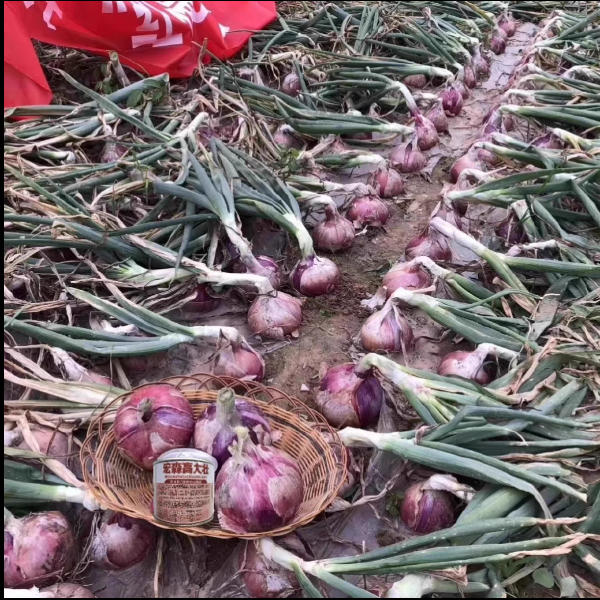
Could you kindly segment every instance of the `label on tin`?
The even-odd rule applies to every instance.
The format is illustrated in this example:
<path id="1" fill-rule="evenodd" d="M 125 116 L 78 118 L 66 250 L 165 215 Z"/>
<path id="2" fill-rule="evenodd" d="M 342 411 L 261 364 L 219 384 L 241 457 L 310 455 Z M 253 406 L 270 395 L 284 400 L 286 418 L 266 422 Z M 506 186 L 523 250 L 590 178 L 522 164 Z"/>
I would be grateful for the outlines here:
<path id="1" fill-rule="evenodd" d="M 197 525 L 210 521 L 214 514 L 214 492 L 215 470 L 211 464 L 197 460 L 166 460 L 156 463 L 154 469 L 155 507 L 155 517 L 162 522 L 175 525 Z"/>

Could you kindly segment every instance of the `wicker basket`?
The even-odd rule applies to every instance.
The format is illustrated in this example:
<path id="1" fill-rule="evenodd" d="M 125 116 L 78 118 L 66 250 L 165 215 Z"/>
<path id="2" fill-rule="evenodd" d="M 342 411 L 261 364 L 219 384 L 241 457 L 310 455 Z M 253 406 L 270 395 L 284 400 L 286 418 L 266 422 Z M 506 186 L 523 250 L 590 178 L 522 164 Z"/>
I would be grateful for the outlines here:
<path id="1" fill-rule="evenodd" d="M 152 473 L 139 469 L 122 457 L 116 445 L 112 425 L 117 408 L 126 395 L 116 399 L 92 423 L 81 451 L 81 459 L 86 483 L 97 501 L 106 507 L 133 517 L 143 519 L 165 529 L 176 529 L 187 535 L 196 537 L 205 536 L 224 539 L 235 538 L 253 539 L 285 535 L 310 522 L 327 508 L 335 498 L 346 477 L 346 453 L 336 433 L 319 414 L 295 399 L 276 389 L 227 377 L 200 374 L 191 376 L 172 377 L 162 381 L 178 387 L 191 403 L 197 419 L 209 405 L 216 401 L 218 390 L 224 387 L 232 387 L 239 396 L 255 404 L 259 404 L 275 429 L 281 431 L 282 437 L 275 445 L 297 459 L 303 477 L 305 490 L 303 501 L 293 521 L 284 527 L 264 533 L 241 535 L 222 530 L 216 516 L 210 524 L 192 528 L 167 527 L 154 519 L 152 507 L 153 495 Z"/>

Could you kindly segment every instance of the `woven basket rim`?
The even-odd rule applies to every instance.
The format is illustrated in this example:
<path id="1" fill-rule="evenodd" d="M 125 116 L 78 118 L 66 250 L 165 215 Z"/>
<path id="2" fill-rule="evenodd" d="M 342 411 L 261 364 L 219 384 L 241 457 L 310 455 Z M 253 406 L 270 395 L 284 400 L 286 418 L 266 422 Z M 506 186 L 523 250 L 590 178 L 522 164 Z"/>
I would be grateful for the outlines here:
<path id="1" fill-rule="evenodd" d="M 314 467 L 321 475 L 319 486 L 325 485 L 325 490 L 313 497 L 308 492 L 308 499 L 314 508 L 302 511 L 286 526 L 270 531 L 258 533 L 238 534 L 214 526 L 186 527 L 171 526 L 160 522 L 139 503 L 135 503 L 127 494 L 120 493 L 116 485 L 111 486 L 106 474 L 111 471 L 105 467 L 110 464 L 114 446 L 110 441 L 113 425 L 107 418 L 115 414 L 120 403 L 137 390 L 151 384 L 146 383 L 126 392 L 106 405 L 90 423 L 88 434 L 81 448 L 80 455 L 85 482 L 92 496 L 103 506 L 132 517 L 145 520 L 160 528 L 178 531 L 192 537 L 212 537 L 222 539 L 255 539 L 288 535 L 296 529 L 313 521 L 334 501 L 345 480 L 347 471 L 347 453 L 335 429 L 330 426 L 322 415 L 299 400 L 274 387 L 228 377 L 216 376 L 204 372 L 190 375 L 172 376 L 153 383 L 166 383 L 177 386 L 193 405 L 210 403 L 216 400 L 217 390 L 226 387 L 235 388 L 237 397 L 261 406 L 270 420 L 276 419 L 277 427 L 292 431 L 294 436 L 309 441 L 319 465 Z M 190 390 L 180 389 L 190 382 L 201 389 Z M 131 464 L 132 471 L 138 469 Z M 268 398 L 267 402 L 258 396 Z M 286 403 L 286 409 L 280 406 Z M 140 491 L 146 487 L 145 482 Z"/>

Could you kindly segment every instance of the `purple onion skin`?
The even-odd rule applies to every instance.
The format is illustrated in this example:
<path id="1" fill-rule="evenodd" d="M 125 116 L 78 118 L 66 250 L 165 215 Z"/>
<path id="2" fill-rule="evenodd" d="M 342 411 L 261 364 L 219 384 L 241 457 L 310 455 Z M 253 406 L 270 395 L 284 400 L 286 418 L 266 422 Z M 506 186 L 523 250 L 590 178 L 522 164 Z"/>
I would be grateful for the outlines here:
<path id="1" fill-rule="evenodd" d="M 142 562 L 155 547 L 158 539 L 157 529 L 146 521 L 135 519 L 123 514 L 111 511 L 107 511 L 103 516 L 102 521 L 92 542 L 92 557 L 95 565 L 108 570 L 120 570 L 132 567 Z"/>
<path id="2" fill-rule="evenodd" d="M 501 15 L 498 22 L 499 26 L 504 32 L 508 38 L 513 37 L 517 30 L 517 23 L 511 15 L 505 13 Z"/>
<path id="3" fill-rule="evenodd" d="M 427 162 L 425 156 L 414 146 L 412 142 L 407 143 L 397 147 L 390 156 L 390 161 L 393 166 L 398 168 L 403 173 L 411 173 L 418 172 L 425 168 Z"/>
<path id="4" fill-rule="evenodd" d="M 29 427 L 32 433 L 39 445 L 41 453 L 54 458 L 66 465 L 70 453 L 68 436 L 64 433 L 52 428 L 33 424 Z M 32 450 L 24 439 L 18 444 L 17 448 L 25 450 Z"/>
<path id="5" fill-rule="evenodd" d="M 409 487 L 405 494 L 401 512 L 402 521 L 411 529 L 417 533 L 427 534 L 451 527 L 455 521 L 454 512 L 455 514 L 454 504 L 451 494 L 447 492 L 434 490 L 425 490 L 423 482 Z"/>
<path id="6" fill-rule="evenodd" d="M 420 266 L 411 267 L 407 269 L 404 265 L 398 265 L 390 270 L 383 279 L 382 285 L 386 288 L 388 299 L 397 289 L 405 289 L 410 291 L 421 290 L 430 287 L 433 281 L 431 275 Z"/>
<path id="7" fill-rule="evenodd" d="M 299 150 L 304 147 L 304 143 L 291 132 L 284 128 L 286 126 L 282 126 L 278 128 L 273 137 L 273 140 L 277 146 L 284 150 L 290 150 L 295 149 Z"/>
<path id="8" fill-rule="evenodd" d="M 405 189 L 405 184 L 404 179 L 399 172 L 392 168 L 386 167 L 380 169 L 372 175 L 371 184 L 377 191 L 380 197 L 383 198 L 393 198 L 403 193 Z"/>
<path id="9" fill-rule="evenodd" d="M 276 296 L 259 296 L 250 307 L 248 314 L 248 324 L 254 333 L 271 339 L 283 341 L 285 337 L 294 333 L 299 329 L 302 319 L 302 304 L 298 299 L 279 291 Z"/>
<path id="10" fill-rule="evenodd" d="M 500 55 L 505 53 L 506 49 L 506 38 L 499 34 L 500 33 L 495 33 L 492 38 L 490 45 L 491 49 L 496 55 Z"/>
<path id="11" fill-rule="evenodd" d="M 455 84 L 450 84 L 441 95 L 443 107 L 446 113 L 451 116 L 458 116 L 462 110 L 464 103 L 463 95 Z"/>
<path id="12" fill-rule="evenodd" d="M 315 245 L 319 249 L 334 252 L 342 251 L 346 250 L 352 246 L 355 238 L 355 232 L 353 224 L 347 219 L 335 211 L 328 207 L 326 210 L 326 220 L 317 224 L 313 230 L 312 235 Z"/>
<path id="13" fill-rule="evenodd" d="M 439 141 L 439 138 L 437 130 L 435 126 L 428 118 L 418 114 L 415 118 L 418 148 L 422 151 L 426 151 L 431 149 L 438 145 Z"/>
<path id="14" fill-rule="evenodd" d="M 564 144 L 561 139 L 556 136 L 551 132 L 546 134 L 533 140 L 532 145 L 540 148 L 547 149 L 552 149 L 559 150 L 564 148 Z"/>
<path id="15" fill-rule="evenodd" d="M 245 440 L 241 449 L 236 449 L 235 453 L 224 465 L 217 475 L 215 497 L 221 528 L 239 534 L 266 532 L 278 529 L 289 523 L 297 513 L 304 496 L 304 483 L 297 463 L 287 454 L 273 447 L 255 445 L 249 440 Z"/>
<path id="16" fill-rule="evenodd" d="M 513 216 L 506 219 L 497 227 L 495 231 L 496 235 L 510 245 L 516 245 L 525 243 L 528 241 L 528 237 L 522 225 L 518 219 Z"/>
<path id="17" fill-rule="evenodd" d="M 254 274 L 263 276 L 267 278 L 274 289 L 278 290 L 281 284 L 280 269 L 278 263 L 273 259 L 267 256 L 257 256 L 256 260 L 258 264 Z M 251 271 L 239 260 L 235 260 L 233 264 L 232 270 L 237 273 L 248 273 Z M 248 292 L 255 292 L 254 287 L 249 287 Z"/>
<path id="18" fill-rule="evenodd" d="M 186 308 L 202 313 L 207 313 L 218 309 L 221 303 L 221 299 L 213 296 L 209 293 L 210 286 L 206 284 L 199 284 L 196 288 L 196 294 L 195 298 L 186 304 Z"/>
<path id="19" fill-rule="evenodd" d="M 444 376 L 450 377 L 455 376 L 470 379 L 480 385 L 485 386 L 492 382 L 495 378 L 495 369 L 493 364 L 483 364 L 473 375 L 466 372 L 471 366 L 473 359 L 472 353 L 467 351 L 456 351 L 445 356 L 442 360 L 438 369 L 438 374 Z"/>
<path id="20" fill-rule="evenodd" d="M 297 96 L 302 90 L 300 80 L 298 74 L 294 72 L 290 72 L 285 76 L 281 85 L 281 91 L 291 96 Z"/>
<path id="21" fill-rule="evenodd" d="M 243 581 L 251 598 L 275 598 L 298 597 L 297 595 L 289 595 L 298 593 L 298 583 L 294 574 L 288 570 L 267 559 L 256 547 L 255 543 L 251 542 L 246 545 L 246 551 L 240 557 L 239 570 L 242 574 Z"/>
<path id="22" fill-rule="evenodd" d="M 119 408 L 114 425 L 115 437 L 120 451 L 135 465 L 146 470 L 152 470 L 154 462 L 164 453 L 173 449 L 189 447 L 194 427 L 194 415 L 189 401 L 173 386 L 166 384 L 151 384 L 135 390 L 128 401 Z"/>
<path id="23" fill-rule="evenodd" d="M 451 170 L 450 174 L 452 183 L 457 183 L 461 173 L 467 169 L 477 169 L 481 170 L 482 165 L 470 155 L 473 153 L 470 151 L 455 162 Z"/>
<path id="24" fill-rule="evenodd" d="M 354 223 L 356 228 L 362 228 L 363 226 L 382 227 L 386 224 L 390 217 L 390 212 L 386 205 L 378 198 L 374 196 L 365 196 L 355 199 L 347 213 L 347 218 Z"/>
<path id="25" fill-rule="evenodd" d="M 408 244 L 406 250 L 406 255 L 407 259 L 411 260 L 420 256 L 426 256 L 437 262 L 449 262 L 452 258 L 452 252 L 445 239 L 425 233 L 413 238 Z"/>
<path id="26" fill-rule="evenodd" d="M 437 217 L 442 219 L 456 227 L 457 229 L 462 230 L 463 226 L 461 216 L 458 211 L 444 203 L 442 203 L 440 207 L 432 214 L 432 218 Z"/>
<path id="27" fill-rule="evenodd" d="M 411 348 L 414 344 L 414 335 L 411 327 L 407 320 L 394 309 L 388 311 L 382 319 L 380 313 L 376 313 L 369 318 L 362 327 L 360 335 L 362 345 L 367 351 L 372 352 L 386 351 L 387 352 L 400 352 Z"/>
<path id="28" fill-rule="evenodd" d="M 372 426 L 377 423 L 384 399 L 384 390 L 375 376 L 369 375 L 364 378 L 357 377 L 355 373 L 355 366 L 351 364 L 343 364 L 330 369 L 322 379 L 316 401 L 319 408 L 329 423 L 336 428 L 349 427 L 359 427 L 364 428 Z"/>
<path id="29" fill-rule="evenodd" d="M 427 113 L 427 118 L 433 123 L 439 133 L 443 133 L 449 131 L 449 122 L 445 112 L 441 103 L 437 102 Z"/>
<path id="30" fill-rule="evenodd" d="M 270 445 L 271 441 L 271 428 L 268 420 L 259 407 L 243 400 L 235 400 L 235 404 L 229 415 L 221 410 L 223 417 L 219 418 L 220 407 L 216 404 L 210 405 L 196 424 L 194 435 L 194 447 L 211 455 L 217 460 L 220 469 L 231 456 L 230 447 L 238 438 L 233 428 L 240 425 L 247 428 L 251 439 L 255 444 Z"/>
<path id="31" fill-rule="evenodd" d="M 316 297 L 328 294 L 334 291 L 338 285 L 340 280 L 340 273 L 337 265 L 328 259 L 314 255 L 299 262 L 290 275 L 290 286 L 303 296 L 312 297 Z"/>
<path id="32" fill-rule="evenodd" d="M 477 79 L 476 74 L 474 68 L 470 65 L 466 65 L 464 68 L 464 81 L 467 88 L 473 89 L 477 87 Z"/>
<path id="33" fill-rule="evenodd" d="M 67 584 L 58 584 L 41 590 L 41 592 L 49 597 L 56 598 L 96 598 L 96 596 L 86 588 L 78 585 L 65 583 Z"/>
<path id="34" fill-rule="evenodd" d="M 263 381 L 265 370 L 265 364 L 261 355 L 250 346 L 244 342 L 240 343 L 232 342 L 219 350 L 215 359 L 212 372 L 216 375 L 230 377 L 244 380 Z"/>
<path id="35" fill-rule="evenodd" d="M 76 544 L 71 527 L 66 518 L 59 512 L 35 513 L 19 522 L 19 531 L 15 536 L 5 529 L 4 538 L 4 584 L 8 589 L 28 585 L 42 586 L 53 584 L 72 569 L 76 560 Z"/>
<path id="36" fill-rule="evenodd" d="M 428 82 L 427 77 L 423 74 L 419 74 L 415 75 L 411 75 L 403 79 L 403 83 L 410 88 L 417 89 L 422 89 L 426 87 Z"/>

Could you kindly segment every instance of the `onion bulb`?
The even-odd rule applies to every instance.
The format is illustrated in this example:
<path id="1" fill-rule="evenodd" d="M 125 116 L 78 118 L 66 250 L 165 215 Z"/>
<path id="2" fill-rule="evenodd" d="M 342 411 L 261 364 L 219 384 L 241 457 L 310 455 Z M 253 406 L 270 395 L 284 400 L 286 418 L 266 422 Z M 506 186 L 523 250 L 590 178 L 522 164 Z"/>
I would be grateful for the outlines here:
<path id="1" fill-rule="evenodd" d="M 276 131 L 273 136 L 273 140 L 278 147 L 284 150 L 290 150 L 295 149 L 299 150 L 303 148 L 304 144 L 295 134 L 294 130 L 288 124 L 282 124 Z"/>
<path id="2" fill-rule="evenodd" d="M 215 498 L 220 525 L 225 530 L 240 534 L 264 532 L 278 529 L 289 523 L 296 515 L 304 496 L 304 484 L 299 467 L 294 459 L 284 452 L 274 447 L 255 445 L 250 438 L 247 429 L 241 427 L 236 430 L 238 441 L 232 448 L 232 456 L 223 466 L 216 477 Z"/>
<path id="3" fill-rule="evenodd" d="M 438 490 L 428 489 L 427 482 L 423 481 L 409 487 L 406 491 L 402 505 L 401 514 L 402 521 L 411 529 L 417 533 L 426 534 L 451 527 L 455 521 L 455 510 L 453 498 L 449 492 Z"/>
<path id="4" fill-rule="evenodd" d="M 257 256 L 255 258 L 253 267 L 249 267 L 243 263 L 240 259 L 235 259 L 233 263 L 232 270 L 237 273 L 250 273 L 256 275 L 262 276 L 267 278 L 275 290 L 279 289 L 281 284 L 280 269 L 278 263 L 270 257 L 266 256 Z M 243 286 L 250 293 L 255 293 L 256 289 L 252 286 Z"/>
<path id="5" fill-rule="evenodd" d="M 485 148 L 477 148 L 477 158 L 480 163 L 491 167 L 495 166 L 501 161 L 498 155 L 492 151 Z"/>
<path id="6" fill-rule="evenodd" d="M 382 167 L 375 172 L 372 176 L 370 183 L 371 186 L 374 187 L 378 194 L 382 198 L 393 198 L 403 193 L 405 188 L 405 183 L 403 178 L 399 172 L 392 168 L 388 167 Z"/>
<path id="7" fill-rule="evenodd" d="M 463 230 L 463 225 L 461 216 L 458 211 L 444 202 L 441 202 L 436 208 L 432 214 L 430 219 L 436 218 L 440 218 L 445 221 L 450 223 L 459 230 Z"/>
<path id="8" fill-rule="evenodd" d="M 424 169 L 427 161 L 425 157 L 416 146 L 415 139 L 395 148 L 390 157 L 390 161 L 393 166 L 398 168 L 403 173 L 411 173 L 418 172 Z"/>
<path id="9" fill-rule="evenodd" d="M 195 289 L 195 297 L 185 304 L 185 308 L 200 313 L 207 313 L 216 310 L 221 305 L 221 299 L 211 295 L 211 287 L 207 284 L 198 284 Z"/>
<path id="10" fill-rule="evenodd" d="M 411 75 L 404 78 L 403 83 L 410 88 L 417 89 L 422 89 L 426 87 L 428 81 L 426 75 L 422 74 L 417 74 L 415 75 Z"/>
<path id="11" fill-rule="evenodd" d="M 429 110 L 426 115 L 429 120 L 433 123 L 439 133 L 443 133 L 448 131 L 449 127 L 449 122 L 446 114 L 443 107 L 442 101 L 438 99 L 434 104 Z"/>
<path id="12" fill-rule="evenodd" d="M 451 116 L 458 116 L 463 108 L 464 100 L 457 81 L 454 81 L 448 85 L 441 95 L 442 103 L 444 109 L 447 114 Z"/>
<path id="13" fill-rule="evenodd" d="M 343 216 L 339 212 L 334 206 L 326 206 L 326 220 L 318 223 L 313 229 L 312 236 L 316 248 L 333 252 L 346 250 L 352 246 L 355 238 L 355 232 L 353 224 Z"/>
<path id="14" fill-rule="evenodd" d="M 74 567 L 76 560 L 76 542 L 70 525 L 66 518 L 59 512 L 36 513 L 18 520 L 5 510 L 4 541 L 4 585 L 8 588 L 30 585 L 51 585 L 65 575 Z"/>
<path id="15" fill-rule="evenodd" d="M 508 38 L 510 38 L 514 36 L 517 30 L 517 24 L 511 14 L 506 11 L 501 14 L 498 20 L 498 25 L 505 33 Z"/>
<path id="16" fill-rule="evenodd" d="M 272 441 L 271 428 L 267 418 L 259 407 L 244 400 L 237 400 L 233 389 L 225 388 L 219 391 L 216 403 L 211 404 L 196 423 L 194 434 L 194 447 L 209 454 L 216 459 L 220 468 L 231 456 L 230 448 L 237 439 L 235 428 L 241 426 L 246 427 L 253 442 L 263 445 L 271 445 Z"/>
<path id="17" fill-rule="evenodd" d="M 497 55 L 503 54 L 506 50 L 507 36 L 503 29 L 496 27 L 493 32 L 490 44 L 492 51 Z"/>
<path id="18" fill-rule="evenodd" d="M 435 232 L 431 231 L 427 231 L 412 239 L 408 244 L 405 253 L 407 259 L 411 260 L 418 257 L 423 256 L 430 258 L 434 261 L 439 262 L 449 262 L 452 258 L 452 252 L 445 237 L 441 236 Z"/>
<path id="19" fill-rule="evenodd" d="M 481 54 L 479 44 L 475 46 L 473 53 L 473 58 L 472 60 L 475 73 L 478 79 L 486 79 L 490 76 L 491 70 L 490 64 L 485 57 Z"/>
<path id="20" fill-rule="evenodd" d="M 558 150 L 563 149 L 565 145 L 562 140 L 551 132 L 537 138 L 532 141 L 532 145 L 539 148 L 548 149 L 553 149 Z"/>
<path id="21" fill-rule="evenodd" d="M 85 367 L 79 363 L 67 352 L 61 348 L 51 347 L 49 349 L 54 362 L 69 381 L 97 384 L 112 387 L 112 382 L 110 378 L 104 375 L 95 372 Z"/>
<path id="22" fill-rule="evenodd" d="M 378 227 L 382 227 L 386 224 L 390 217 L 390 213 L 388 207 L 377 196 L 371 195 L 356 198 L 353 202 L 347 213 L 347 217 L 353 222 L 356 228 L 361 228 L 365 226 Z"/>
<path id="23" fill-rule="evenodd" d="M 251 598 L 276 598 L 297 597 L 299 586 L 294 573 L 267 558 L 256 546 L 253 542 L 249 542 L 246 547 L 245 552 L 241 553 L 240 558 L 239 570 L 242 574 L 242 579 Z"/>
<path id="24" fill-rule="evenodd" d="M 290 96 L 297 96 L 302 90 L 300 79 L 297 73 L 294 71 L 289 73 L 285 76 L 281 85 L 281 91 Z"/>
<path id="25" fill-rule="evenodd" d="M 248 324 L 254 333 L 271 339 L 283 341 L 285 337 L 296 333 L 300 327 L 302 319 L 302 304 L 298 299 L 279 291 L 276 296 L 262 295 L 255 299 L 248 312 Z"/>
<path id="26" fill-rule="evenodd" d="M 115 437 L 120 451 L 135 465 L 146 470 L 152 470 L 154 462 L 164 453 L 170 450 L 188 447 L 193 435 L 194 425 L 194 417 L 192 408 L 189 402 L 177 388 L 168 384 L 151 384 L 136 389 L 117 412 L 114 427 Z"/>
<path id="27" fill-rule="evenodd" d="M 212 371 L 214 375 L 232 377 L 243 380 L 261 381 L 263 379 L 265 370 L 265 364 L 261 355 L 242 338 L 228 342 L 219 350 L 215 358 Z"/>
<path id="28" fill-rule="evenodd" d="M 511 246 L 525 243 L 528 241 L 528 237 L 523 226 L 518 218 L 513 214 L 512 214 L 496 227 L 495 232 L 498 237 L 504 240 L 507 244 Z"/>
<path id="29" fill-rule="evenodd" d="M 290 286 L 303 296 L 314 297 L 325 295 L 333 291 L 339 283 L 340 279 L 340 272 L 338 267 L 331 260 L 314 255 L 300 261 L 296 266 L 290 275 Z"/>
<path id="30" fill-rule="evenodd" d="M 91 547 L 92 560 L 96 566 L 109 570 L 118 570 L 130 568 L 142 562 L 155 548 L 158 536 L 156 528 L 146 521 L 132 518 L 123 514 L 107 510 L 103 515 L 97 530 L 94 532 Z"/>
<path id="31" fill-rule="evenodd" d="M 50 427 L 46 427 L 35 424 L 30 424 L 29 428 L 32 434 L 39 446 L 41 453 L 49 457 L 57 459 L 63 464 L 67 464 L 70 451 L 69 446 L 69 439 L 67 435 L 59 430 Z M 30 446 L 24 439 L 21 431 L 16 429 L 10 444 L 4 444 L 24 450 L 33 450 Z"/>
<path id="32" fill-rule="evenodd" d="M 382 285 L 385 287 L 388 300 L 397 289 L 405 289 L 411 291 L 423 290 L 430 287 L 433 283 L 431 275 L 420 265 L 401 264 L 397 264 L 384 276 Z"/>
<path id="33" fill-rule="evenodd" d="M 363 326 L 360 333 L 360 337 L 362 345 L 367 351 L 372 352 L 380 351 L 397 352 L 408 350 L 413 346 L 414 340 L 414 335 L 411 327 L 409 323 L 392 300 L 388 300 L 385 306 L 378 312 L 369 317 Z"/>
<path id="34" fill-rule="evenodd" d="M 85 598 L 97 598 L 89 589 L 75 584 L 64 583 L 62 584 L 58 584 L 41 590 L 42 597 L 49 598 L 76 598 L 80 599 Z"/>
<path id="35" fill-rule="evenodd" d="M 494 363 L 487 361 L 488 349 L 483 345 L 473 352 L 463 351 L 458 351 L 450 353 L 443 358 L 438 369 L 438 374 L 449 377 L 454 376 L 460 377 L 471 380 L 483 386 L 487 385 L 494 380 L 496 373 L 496 367 Z"/>
<path id="36" fill-rule="evenodd" d="M 356 427 L 365 428 L 376 425 L 384 399 L 384 391 L 376 377 L 371 374 L 360 378 L 355 373 L 355 366 L 351 363 L 337 366 L 330 369 L 323 378 L 316 398 L 316 402 L 319 409 L 331 425 L 338 428 L 347 427 Z"/>
<path id="37" fill-rule="evenodd" d="M 467 169 L 473 169 L 482 170 L 482 164 L 478 161 L 474 155 L 474 150 L 470 149 L 467 153 L 455 162 L 451 169 L 451 173 L 450 174 L 452 183 L 457 183 L 460 176 L 463 171 Z"/>
<path id="38" fill-rule="evenodd" d="M 471 64 L 467 64 L 464 68 L 464 82 L 467 88 L 471 88 L 472 89 L 476 88 L 477 84 L 477 79 L 474 68 Z"/>
<path id="39" fill-rule="evenodd" d="M 418 113 L 415 116 L 416 135 L 418 147 L 421 151 L 426 151 L 431 149 L 439 143 L 439 136 L 435 125 L 426 117 Z"/>

